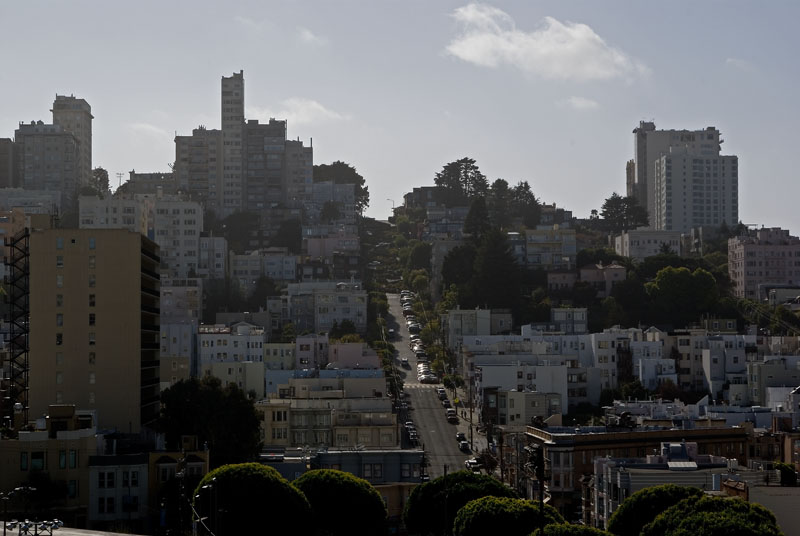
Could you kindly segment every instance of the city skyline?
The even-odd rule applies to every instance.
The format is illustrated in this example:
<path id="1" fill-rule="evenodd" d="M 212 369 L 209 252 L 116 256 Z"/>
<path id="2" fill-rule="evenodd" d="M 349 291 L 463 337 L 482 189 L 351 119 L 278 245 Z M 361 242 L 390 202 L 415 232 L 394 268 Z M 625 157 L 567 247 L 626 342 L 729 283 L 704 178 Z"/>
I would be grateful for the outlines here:
<path id="1" fill-rule="evenodd" d="M 87 1 L 81 11 L 65 5 L 41 3 L 0 7 L 0 28 L 11 42 L 27 44 L 6 58 L 8 67 L 0 76 L 5 102 L 0 109 L 0 137 L 12 137 L 20 121 L 47 120 L 55 93 L 86 99 L 94 115 L 93 165 L 107 168 L 114 188 L 118 173 L 166 171 L 175 157 L 174 135 L 188 135 L 199 125 L 220 129 L 219 78 L 243 70 L 248 83 L 244 117 L 265 122 L 271 117 L 288 120 L 288 138 L 314 144 L 315 164 L 346 160 L 366 178 L 371 198 L 367 214 L 383 219 L 412 187 L 433 184 L 433 176 L 446 163 L 465 156 L 474 158 L 489 180 L 529 181 L 536 196 L 585 217 L 614 191 L 625 194 L 625 162 L 633 157 L 633 130 L 640 120 L 654 120 L 658 129 L 700 129 L 715 125 L 725 140 L 721 154 L 740 156 L 739 217 L 745 223 L 800 229 L 790 200 L 800 192 L 784 154 L 791 150 L 792 137 L 781 134 L 798 116 L 792 93 L 799 71 L 788 55 L 798 41 L 788 26 L 799 8 L 787 1 L 755 6 L 746 2 L 679 3 L 666 13 L 655 2 L 616 4 L 613 12 L 594 2 L 520 4 L 448 2 L 403 4 L 353 2 L 334 4 L 316 2 L 207 4 L 188 11 L 183 4 L 142 3 L 134 9 Z M 85 60 L 64 62 L 54 46 L 72 48 L 71 57 Z M 142 29 L 132 37 L 120 32 L 122 27 Z M 28 35 L 31 28 L 39 29 L 35 39 Z"/>

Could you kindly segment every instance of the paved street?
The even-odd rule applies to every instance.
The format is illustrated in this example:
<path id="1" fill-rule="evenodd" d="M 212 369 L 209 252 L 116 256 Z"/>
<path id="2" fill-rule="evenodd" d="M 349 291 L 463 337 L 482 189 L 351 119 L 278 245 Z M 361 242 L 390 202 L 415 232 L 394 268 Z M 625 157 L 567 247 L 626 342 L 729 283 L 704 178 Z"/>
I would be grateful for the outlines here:
<path id="1" fill-rule="evenodd" d="M 394 328 L 396 333 L 392 341 L 397 349 L 396 367 L 405 384 L 406 400 L 410 407 L 405 414 L 401 412 L 400 419 L 413 421 L 419 434 L 420 442 L 424 447 L 428 455 L 428 473 L 432 479 L 444 474 L 444 466 L 448 465 L 448 472 L 464 469 L 464 461 L 486 448 L 486 437 L 473 431 L 473 452 L 466 453 L 461 451 L 456 440 L 456 432 L 463 432 L 470 441 L 469 421 L 462 416 L 462 411 L 470 412 L 460 405 L 456 408 L 459 416 L 459 424 L 452 424 L 447 422 L 445 411 L 435 389 L 442 384 L 421 384 L 417 379 L 417 359 L 408 344 L 409 336 L 398 294 L 388 294 L 389 307 L 388 328 Z M 399 361 L 404 357 L 409 360 L 410 368 L 402 368 Z M 448 391 L 448 398 L 453 402 L 452 392 Z M 408 439 L 404 433 L 404 442 Z"/>

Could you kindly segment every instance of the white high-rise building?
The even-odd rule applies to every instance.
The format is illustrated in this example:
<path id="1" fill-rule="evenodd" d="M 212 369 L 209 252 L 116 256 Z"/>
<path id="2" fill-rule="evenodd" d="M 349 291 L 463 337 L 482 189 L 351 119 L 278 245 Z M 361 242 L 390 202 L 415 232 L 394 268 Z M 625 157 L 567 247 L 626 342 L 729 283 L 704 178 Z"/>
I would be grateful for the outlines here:
<path id="1" fill-rule="evenodd" d="M 628 192 L 636 197 L 640 205 L 647 208 L 651 229 L 685 231 L 697 225 L 718 225 L 724 221 L 734 225 L 738 220 L 738 181 L 737 156 L 720 156 L 721 140 L 719 131 L 713 126 L 702 130 L 655 130 L 655 123 L 642 121 L 634 131 L 634 158 L 632 172 L 628 174 Z M 656 184 L 657 174 L 660 174 L 660 183 Z"/>

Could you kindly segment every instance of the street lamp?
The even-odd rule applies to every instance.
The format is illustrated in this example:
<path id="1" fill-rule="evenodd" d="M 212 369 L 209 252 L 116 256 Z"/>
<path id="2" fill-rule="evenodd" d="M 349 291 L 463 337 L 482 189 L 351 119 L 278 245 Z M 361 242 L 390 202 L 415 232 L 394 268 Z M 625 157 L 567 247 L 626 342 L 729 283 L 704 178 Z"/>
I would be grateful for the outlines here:
<path id="1" fill-rule="evenodd" d="M 395 201 L 392 199 L 388 198 L 385 200 L 390 201 L 391 201 L 392 205 L 392 209 L 394 213 L 395 205 Z"/>

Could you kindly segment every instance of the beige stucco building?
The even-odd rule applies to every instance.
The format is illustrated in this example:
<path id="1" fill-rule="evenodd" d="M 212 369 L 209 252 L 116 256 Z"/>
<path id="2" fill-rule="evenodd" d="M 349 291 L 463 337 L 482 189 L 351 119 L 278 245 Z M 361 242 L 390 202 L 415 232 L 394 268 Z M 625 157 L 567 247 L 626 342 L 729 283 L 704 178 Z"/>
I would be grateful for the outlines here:
<path id="1" fill-rule="evenodd" d="M 99 429 L 136 433 L 153 423 L 159 411 L 159 258 L 157 245 L 137 232 L 115 229 L 54 229 L 31 232 L 29 258 L 30 343 L 29 418 L 36 418 L 46 413 L 49 404 L 74 404 L 77 408 L 96 411 Z"/>

